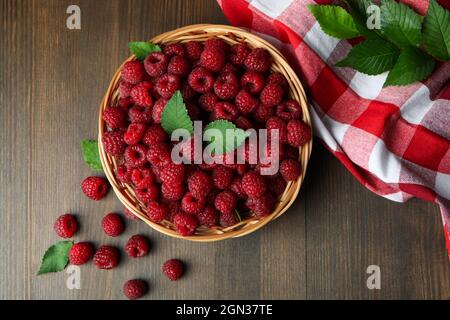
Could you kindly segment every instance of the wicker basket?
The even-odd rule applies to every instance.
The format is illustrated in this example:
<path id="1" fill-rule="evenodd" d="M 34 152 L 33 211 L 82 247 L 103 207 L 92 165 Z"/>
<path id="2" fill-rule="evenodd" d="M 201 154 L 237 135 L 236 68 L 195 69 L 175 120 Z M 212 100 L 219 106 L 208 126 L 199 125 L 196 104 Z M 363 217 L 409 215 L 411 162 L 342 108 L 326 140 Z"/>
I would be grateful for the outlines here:
<path id="1" fill-rule="evenodd" d="M 194 235 L 185 237 L 181 236 L 175 231 L 171 222 L 165 220 L 158 224 L 149 220 L 144 212 L 145 205 L 137 199 L 132 187 L 117 180 L 114 173 L 118 167 L 117 159 L 105 153 L 103 146 L 99 143 L 100 156 L 104 171 L 118 198 L 130 211 L 153 228 L 165 234 L 173 237 L 202 242 L 208 242 L 243 236 L 252 233 L 283 214 L 292 204 L 297 196 L 303 180 L 312 148 L 312 140 L 300 148 L 300 159 L 302 166 L 303 174 L 297 181 L 289 182 L 284 193 L 280 197 L 272 214 L 261 219 L 251 218 L 246 219 L 233 226 L 224 228 L 220 227 L 207 228 L 199 227 Z M 211 37 L 219 37 L 231 45 L 240 42 L 246 43 L 250 48 L 261 47 L 267 49 L 273 57 L 274 62 L 271 70 L 282 72 L 290 84 L 290 96 L 301 104 L 303 115 L 303 120 L 311 126 L 311 123 L 304 90 L 297 76 L 278 50 L 261 38 L 239 28 L 222 25 L 199 24 L 183 27 L 157 36 L 150 40 L 152 43 L 162 44 L 191 41 L 205 41 Z M 101 113 L 107 107 L 114 104 L 118 98 L 118 88 L 121 66 L 116 72 L 101 103 L 99 117 L 99 142 L 106 129 Z M 135 59 L 133 55 L 123 63 Z"/>

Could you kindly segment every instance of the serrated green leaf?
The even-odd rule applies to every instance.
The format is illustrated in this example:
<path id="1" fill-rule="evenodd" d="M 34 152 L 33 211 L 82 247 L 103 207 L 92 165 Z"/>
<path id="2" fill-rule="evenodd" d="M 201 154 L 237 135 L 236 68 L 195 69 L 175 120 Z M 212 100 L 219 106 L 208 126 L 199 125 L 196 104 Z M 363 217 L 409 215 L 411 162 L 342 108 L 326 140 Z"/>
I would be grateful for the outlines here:
<path id="1" fill-rule="evenodd" d="M 64 270 L 67 265 L 69 260 L 68 255 L 69 251 L 73 245 L 73 241 L 61 241 L 53 245 L 48 248 L 43 257 L 40 268 L 37 275 L 40 275 L 52 272 L 58 272 Z"/>
<path id="2" fill-rule="evenodd" d="M 81 144 L 82 148 L 82 150 L 83 158 L 85 162 L 92 170 L 97 171 L 101 171 L 103 170 L 99 155 L 98 142 L 95 140 L 83 140 Z"/>
<path id="3" fill-rule="evenodd" d="M 308 5 L 308 8 L 315 17 L 319 23 L 323 31 L 330 36 L 335 37 L 341 39 L 347 39 L 354 38 L 361 35 L 358 29 L 352 16 L 346 11 L 342 7 L 331 5 Z"/>
<path id="4" fill-rule="evenodd" d="M 432 58 L 424 52 L 412 47 L 408 47 L 402 51 L 394 67 L 390 72 L 384 84 L 384 87 L 392 85 L 405 85 L 425 79 L 429 75 L 431 74 L 435 66 L 435 62 Z"/>
<path id="5" fill-rule="evenodd" d="M 381 30 L 384 37 L 401 47 L 410 46 L 418 46 L 421 39 L 421 18 L 417 13 L 405 4 L 395 2 L 394 0 L 382 0 L 381 11 Z"/>
<path id="6" fill-rule="evenodd" d="M 161 51 L 161 49 L 158 45 L 148 42 L 130 42 L 129 44 L 129 48 L 131 52 L 131 53 L 135 55 L 137 59 L 142 60 L 144 60 L 147 56 L 149 53 L 157 51 Z"/>
<path id="7" fill-rule="evenodd" d="M 439 59 L 446 61 L 450 61 L 450 12 L 439 5 L 435 0 L 430 0 L 429 7 L 423 23 L 423 38 L 425 47 L 430 54 Z"/>
<path id="8" fill-rule="evenodd" d="M 369 39 L 352 48 L 352 49 L 346 57 L 335 65 L 339 67 L 350 67 L 368 75 L 376 75 L 392 69 L 399 55 L 399 51 L 395 46 L 384 40 L 378 39 Z"/>
<path id="9" fill-rule="evenodd" d="M 161 120 L 161 124 L 165 131 L 170 134 L 177 129 L 185 129 L 192 134 L 194 130 L 193 127 L 193 122 L 189 116 L 180 91 L 176 91 L 171 98 L 167 103 L 162 113 Z"/>
<path id="10" fill-rule="evenodd" d="M 220 132 L 220 136 L 211 135 L 215 137 L 214 143 L 219 146 L 214 150 L 216 154 L 222 154 L 230 152 L 238 148 L 245 140 L 249 135 L 245 131 L 241 129 L 236 127 L 236 125 L 229 121 L 225 120 L 216 120 L 208 124 L 205 129 L 205 133 L 211 129 L 215 129 Z M 229 136 L 226 135 L 228 131 Z"/>

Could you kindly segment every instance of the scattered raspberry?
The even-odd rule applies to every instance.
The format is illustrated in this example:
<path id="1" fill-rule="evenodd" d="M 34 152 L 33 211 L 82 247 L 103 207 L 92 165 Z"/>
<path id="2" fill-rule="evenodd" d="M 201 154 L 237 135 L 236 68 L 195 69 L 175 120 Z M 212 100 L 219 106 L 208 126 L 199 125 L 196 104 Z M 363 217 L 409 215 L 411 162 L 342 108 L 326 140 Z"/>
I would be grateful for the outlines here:
<path id="1" fill-rule="evenodd" d="M 145 124 L 141 123 L 131 123 L 128 127 L 128 128 L 124 135 L 124 141 L 129 145 L 134 145 L 139 143 L 143 137 L 145 133 L 147 128 Z"/>
<path id="2" fill-rule="evenodd" d="M 119 94 L 121 98 L 126 98 L 130 96 L 132 88 L 134 87 L 134 84 L 123 81 L 121 81 L 118 88 Z"/>
<path id="3" fill-rule="evenodd" d="M 223 214 L 224 213 L 228 213 L 236 209 L 237 205 L 237 196 L 232 192 L 228 190 L 225 190 L 218 194 L 215 199 L 214 204 L 216 209 Z"/>
<path id="4" fill-rule="evenodd" d="M 200 96 L 199 101 L 198 101 L 201 108 L 206 111 L 208 112 L 212 112 L 216 103 L 220 100 L 218 98 L 213 92 L 209 92 Z"/>
<path id="5" fill-rule="evenodd" d="M 230 52 L 229 59 L 232 63 L 236 65 L 241 66 L 245 63 L 244 62 L 251 50 L 248 46 L 244 44 L 239 43 L 234 45 L 233 45 Z"/>
<path id="6" fill-rule="evenodd" d="M 225 59 L 226 59 L 224 51 L 221 50 L 216 48 L 210 47 L 212 48 L 207 48 L 205 44 L 205 48 L 201 55 L 200 60 L 200 65 L 205 68 L 213 72 L 218 72 L 224 67 L 225 63 Z"/>
<path id="7" fill-rule="evenodd" d="M 139 200 L 146 204 L 150 203 L 150 202 L 158 200 L 159 194 L 159 189 L 153 183 L 151 179 L 147 178 L 145 178 L 137 185 L 137 189 L 135 190 L 136 196 Z"/>
<path id="8" fill-rule="evenodd" d="M 129 118 L 132 123 L 150 123 L 152 120 L 152 108 L 145 107 L 141 106 L 135 106 L 131 108 L 130 109 L 128 113 Z"/>
<path id="9" fill-rule="evenodd" d="M 147 214 L 150 220 L 151 220 L 156 223 L 158 223 L 165 219 L 166 219 L 167 215 L 168 215 L 169 209 L 164 203 L 159 203 L 155 201 L 152 201 L 147 204 Z"/>
<path id="10" fill-rule="evenodd" d="M 140 61 L 128 61 L 130 62 L 126 62 L 122 68 L 121 72 L 121 76 L 123 80 L 129 83 L 136 84 L 140 82 L 144 79 L 145 73 L 144 67 Z"/>
<path id="11" fill-rule="evenodd" d="M 174 55 L 170 60 L 169 65 L 168 63 L 167 71 L 169 74 L 173 74 L 181 77 L 186 75 L 189 74 L 191 67 L 189 61 L 184 57 L 180 55 Z"/>
<path id="12" fill-rule="evenodd" d="M 258 94 L 262 91 L 265 86 L 265 81 L 264 77 L 261 73 L 254 71 L 246 71 L 241 78 L 240 83 L 243 89 L 252 94 Z"/>
<path id="13" fill-rule="evenodd" d="M 94 255 L 93 260 L 95 265 L 100 269 L 111 269 L 115 268 L 118 264 L 120 256 L 118 249 L 114 247 L 106 245 L 102 245 L 104 246 L 100 246 Z"/>
<path id="14" fill-rule="evenodd" d="M 172 281 L 175 281 L 179 279 L 183 275 L 184 271 L 184 265 L 180 260 L 172 259 L 165 262 L 162 267 L 162 271 L 166 277 Z"/>
<path id="15" fill-rule="evenodd" d="M 151 82 L 143 81 L 133 87 L 130 94 L 133 100 L 137 105 L 147 107 L 151 107 L 153 104 L 153 100 L 151 94 L 151 92 L 153 85 Z"/>
<path id="16" fill-rule="evenodd" d="M 131 169 L 124 165 L 120 165 L 117 169 L 117 173 L 116 175 L 118 180 L 124 183 L 128 183 L 127 184 L 132 182 L 131 179 Z"/>
<path id="17" fill-rule="evenodd" d="M 175 201 L 179 200 L 183 197 L 184 193 L 184 186 L 181 184 L 176 184 L 172 185 L 163 183 L 161 186 L 161 192 L 163 197 L 167 200 L 171 201 Z"/>
<path id="18" fill-rule="evenodd" d="M 264 104 L 260 104 L 258 108 L 256 110 L 254 114 L 254 118 L 259 122 L 262 123 L 266 123 L 268 119 L 274 115 L 274 107 L 265 105 Z"/>
<path id="19" fill-rule="evenodd" d="M 274 72 L 268 76 L 267 81 L 268 84 L 276 84 L 281 86 L 283 90 L 287 90 L 289 86 L 288 82 L 284 76 L 284 75 L 279 72 Z"/>
<path id="20" fill-rule="evenodd" d="M 181 92 L 183 99 L 186 102 L 190 102 L 196 98 L 197 96 L 197 92 L 190 87 L 188 83 L 184 83 L 182 87 Z"/>
<path id="21" fill-rule="evenodd" d="M 256 218 L 261 218 L 270 215 L 272 212 L 276 201 L 274 197 L 269 193 L 267 193 L 258 198 L 251 198 L 247 199 L 246 204 L 246 205 L 252 212 Z"/>
<path id="22" fill-rule="evenodd" d="M 239 116 L 235 121 L 236 126 L 239 128 L 244 129 L 242 130 L 247 130 L 253 127 L 252 123 L 245 117 L 243 116 Z"/>
<path id="23" fill-rule="evenodd" d="M 185 56 L 186 54 L 186 52 L 182 44 L 176 43 L 172 44 L 169 44 L 165 46 L 164 46 L 163 50 L 164 54 L 170 57 L 177 55 Z"/>
<path id="24" fill-rule="evenodd" d="M 182 199 L 181 204 L 182 210 L 187 213 L 192 214 L 196 214 L 202 210 L 204 208 L 205 204 L 205 198 L 203 197 L 196 198 L 189 192 L 187 192 Z"/>
<path id="25" fill-rule="evenodd" d="M 207 195 L 212 191 L 213 187 L 213 183 L 212 179 L 209 175 L 202 171 L 196 171 L 196 172 L 189 176 L 188 181 L 187 179 L 188 187 L 188 188 L 193 197 L 200 198 L 204 197 Z"/>
<path id="26" fill-rule="evenodd" d="M 216 80 L 214 84 L 214 91 L 217 96 L 221 99 L 226 100 L 231 100 L 236 96 L 239 91 L 239 83 L 237 77 L 232 73 L 222 73 Z"/>
<path id="27" fill-rule="evenodd" d="M 242 189 L 249 198 L 257 198 L 261 196 L 265 193 L 266 189 L 266 184 L 264 178 L 257 173 L 253 171 L 250 171 L 245 174 L 242 179 Z"/>
<path id="28" fill-rule="evenodd" d="M 120 128 L 126 126 L 126 116 L 125 112 L 122 108 L 114 107 L 107 107 L 102 113 L 102 119 L 105 121 L 109 128 L 114 129 Z"/>
<path id="29" fill-rule="evenodd" d="M 247 196 L 245 192 L 243 191 L 242 186 L 242 178 L 240 177 L 236 177 L 230 186 L 230 190 L 234 192 L 239 198 L 243 199 L 247 198 Z"/>
<path id="30" fill-rule="evenodd" d="M 219 102 L 215 104 L 212 115 L 212 120 L 218 120 L 222 119 L 230 121 L 233 121 L 238 117 L 239 113 L 237 108 L 232 104 L 228 102 L 222 101 Z"/>
<path id="31" fill-rule="evenodd" d="M 271 192 L 278 197 L 279 196 L 284 193 L 284 192 L 286 188 L 287 184 L 283 177 L 279 175 L 276 176 L 272 178 L 268 178 L 268 182 L 267 184 Z"/>
<path id="32" fill-rule="evenodd" d="M 287 160 L 283 160 L 280 166 L 280 172 L 283 178 L 287 181 L 294 181 L 301 175 L 302 171 L 302 170 L 301 166 L 299 162 L 293 159 L 285 159 Z"/>
<path id="33" fill-rule="evenodd" d="M 302 110 L 300 105 L 297 101 L 293 100 L 286 100 L 288 101 L 284 102 L 277 106 L 276 111 L 276 115 L 285 121 L 295 120 L 299 120 L 302 116 Z"/>
<path id="34" fill-rule="evenodd" d="M 124 156 L 125 162 L 127 166 L 134 168 L 143 166 L 147 161 L 146 157 L 148 149 L 147 147 L 141 144 L 137 144 L 135 145 L 129 146 L 125 149 Z"/>
<path id="35" fill-rule="evenodd" d="M 158 143 L 160 144 L 152 144 L 149 148 L 148 152 L 147 153 L 147 159 L 153 166 L 157 167 L 162 166 L 168 163 L 170 163 L 171 159 L 171 152 L 170 148 L 167 144 L 163 143 Z"/>
<path id="36" fill-rule="evenodd" d="M 148 286 L 146 282 L 142 280 L 136 279 L 132 279 L 134 280 L 129 280 L 124 284 L 123 288 L 123 292 L 126 297 L 130 300 L 135 300 L 140 298 L 144 296 L 148 291 Z"/>
<path id="37" fill-rule="evenodd" d="M 256 48 L 251 51 L 251 52 L 246 58 L 244 62 L 246 69 L 263 73 L 269 70 L 272 60 L 272 59 L 268 51 L 262 48 Z"/>
<path id="38" fill-rule="evenodd" d="M 72 265 L 82 265 L 86 263 L 93 257 L 94 253 L 94 249 L 92 244 L 88 242 L 80 242 L 73 245 L 69 252 L 69 260 Z"/>
<path id="39" fill-rule="evenodd" d="M 207 206 L 197 214 L 197 217 L 201 226 L 202 225 L 209 227 L 212 227 L 218 225 L 219 221 L 219 212 L 214 208 L 210 206 Z"/>
<path id="40" fill-rule="evenodd" d="M 115 213 L 108 213 L 102 220 L 102 227 L 106 235 L 113 237 L 116 237 L 123 233 L 125 227 L 120 215 L 119 215 Z"/>
<path id="41" fill-rule="evenodd" d="M 127 208 L 125 206 L 124 210 L 124 214 L 128 219 L 133 220 L 138 220 L 140 219 Z"/>
<path id="42" fill-rule="evenodd" d="M 126 144 L 124 140 L 124 131 L 120 129 L 116 129 L 116 130 L 104 132 L 104 133 L 102 137 L 102 142 L 104 149 L 105 152 L 111 155 L 122 155 L 124 152 L 127 145 Z"/>
<path id="43" fill-rule="evenodd" d="M 93 176 L 89 176 L 91 177 L 88 177 L 84 180 L 83 181 L 81 185 L 83 193 L 89 198 L 96 201 L 101 199 L 107 194 L 109 187 L 108 183 L 107 182 L 104 178 Z"/>
<path id="44" fill-rule="evenodd" d="M 241 90 L 237 95 L 235 101 L 236 106 L 238 109 L 240 113 L 245 114 L 253 113 L 258 107 L 259 105 L 259 101 L 246 91 L 245 90 Z"/>
<path id="45" fill-rule="evenodd" d="M 234 225 L 238 223 L 239 221 L 235 212 L 235 211 L 231 210 L 233 211 L 225 212 L 220 214 L 219 222 L 222 227 L 229 227 Z"/>
<path id="46" fill-rule="evenodd" d="M 201 42 L 197 41 L 190 41 L 184 44 L 186 53 L 190 61 L 192 61 L 199 60 L 202 52 L 203 50 L 203 46 Z"/>
<path id="47" fill-rule="evenodd" d="M 150 147 L 155 145 L 160 144 L 168 140 L 169 136 L 159 124 L 154 124 L 149 126 L 144 135 L 143 139 L 143 143 Z"/>
<path id="48" fill-rule="evenodd" d="M 268 84 L 262 91 L 260 95 L 260 99 L 263 104 L 269 106 L 275 106 L 281 103 L 283 95 L 283 92 L 282 87 L 276 84 Z"/>
<path id="49" fill-rule="evenodd" d="M 148 75 L 152 77 L 158 77 L 163 75 L 167 70 L 169 60 L 168 59 L 166 55 L 161 52 L 151 52 L 146 58 L 144 62 L 145 69 Z"/>
<path id="50" fill-rule="evenodd" d="M 132 169 L 131 170 L 131 180 L 134 185 L 138 186 L 145 179 L 147 179 L 147 183 L 153 183 L 155 180 L 155 178 L 152 171 L 148 168 L 134 168 Z"/>
<path id="51" fill-rule="evenodd" d="M 167 99 L 161 98 L 160 97 L 155 103 L 152 110 L 152 117 L 154 122 L 158 124 L 162 123 L 161 122 L 161 119 L 162 113 L 168 101 Z"/>
<path id="52" fill-rule="evenodd" d="M 160 178 L 163 183 L 171 185 L 182 184 L 184 180 L 185 174 L 185 165 L 181 164 L 170 163 L 165 165 L 162 169 L 160 173 Z"/>
<path id="53" fill-rule="evenodd" d="M 142 257 L 148 254 L 150 247 L 148 240 L 143 236 L 141 235 L 133 235 L 127 242 L 125 246 L 125 251 L 129 257 L 135 258 Z"/>
<path id="54" fill-rule="evenodd" d="M 287 138 L 290 145 L 294 147 L 299 147 L 305 144 L 309 141 L 311 140 L 311 129 L 307 124 L 302 121 L 296 120 L 292 120 L 290 121 L 289 121 L 287 126 L 288 134 Z"/>
<path id="55" fill-rule="evenodd" d="M 266 124 L 266 128 L 268 131 L 268 135 L 271 139 L 273 132 L 272 134 L 272 130 L 278 130 L 278 134 L 279 142 L 283 143 L 287 143 L 287 127 L 286 123 L 280 118 L 278 117 L 272 117 L 267 120 Z"/>
<path id="56" fill-rule="evenodd" d="M 179 212 L 173 215 L 173 222 L 175 226 L 177 232 L 183 236 L 188 236 L 193 235 L 197 228 L 199 224 L 198 219 L 194 215 L 182 212 Z"/>
<path id="57" fill-rule="evenodd" d="M 212 175 L 214 186 L 219 189 L 223 190 L 229 187 L 231 184 L 233 180 L 233 170 L 227 167 L 223 166 L 219 166 L 215 168 L 214 167 Z"/>
<path id="58" fill-rule="evenodd" d="M 166 99 L 170 99 L 176 90 L 179 90 L 181 86 L 180 85 L 180 81 L 179 77 L 173 74 L 165 74 L 159 78 L 156 82 L 155 86 L 156 90 L 160 96 Z"/>
<path id="59" fill-rule="evenodd" d="M 192 89 L 199 93 L 206 93 L 212 90 L 213 88 L 214 82 L 214 78 L 210 72 L 206 69 L 201 67 L 198 67 L 193 70 L 189 75 L 188 80 L 189 85 L 193 88 Z"/>
<path id="60" fill-rule="evenodd" d="M 54 224 L 54 229 L 58 236 L 64 238 L 71 238 L 75 233 L 78 229 L 78 224 L 75 218 L 72 214 L 64 214 L 57 218 L 57 219 Z"/>

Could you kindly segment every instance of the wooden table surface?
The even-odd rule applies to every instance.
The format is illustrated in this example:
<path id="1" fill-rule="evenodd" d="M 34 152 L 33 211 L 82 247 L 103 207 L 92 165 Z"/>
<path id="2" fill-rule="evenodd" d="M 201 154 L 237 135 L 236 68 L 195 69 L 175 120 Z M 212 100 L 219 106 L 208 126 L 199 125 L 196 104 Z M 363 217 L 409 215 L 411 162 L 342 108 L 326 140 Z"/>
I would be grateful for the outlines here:
<path id="1" fill-rule="evenodd" d="M 259 299 L 283 298 L 290 299 L 450 299 L 450 272 L 439 212 L 435 205 L 416 200 L 403 204 L 394 203 L 372 194 L 357 182 L 344 167 L 316 142 L 305 183 L 295 204 L 284 216 L 254 234 L 243 238 L 208 244 L 202 244 L 172 239 L 157 233 L 139 222 L 128 222 L 125 235 L 116 239 L 108 238 L 101 231 L 100 220 L 105 213 L 123 209 L 111 191 L 106 200 L 98 202 L 90 201 L 81 194 L 80 181 L 92 173 L 83 162 L 80 149 L 80 141 L 87 138 L 96 138 L 98 106 L 115 69 L 128 54 L 127 43 L 131 40 L 145 40 L 165 31 L 193 23 L 227 23 L 216 2 L 211 0 L 141 1 L 95 0 L 52 0 L 28 1 L 1 0 L 0 61 L 0 165 L 0 299 L 122 299 L 121 287 L 125 280 L 138 277 L 148 279 L 150 286 L 149 299 Z M 48 246 L 59 240 L 51 228 L 56 216 L 73 211 L 78 217 L 82 228 L 74 240 L 92 240 L 96 245 L 109 244 L 123 246 L 129 236 L 138 233 L 146 234 L 152 241 L 152 254 L 139 260 L 123 259 L 119 267 L 111 271 L 99 271 L 91 264 L 81 267 L 81 290 L 66 289 L 66 272 L 36 277 L 42 255 Z M 160 267 L 165 260 L 174 256 L 188 262 L 188 272 L 182 280 L 171 283 L 161 276 Z M 66 9 L 72 3 L 81 7 L 81 30 L 67 30 L 66 25 Z M 381 270 L 381 290 L 369 290 L 366 285 L 368 265 L 379 265 Z"/>

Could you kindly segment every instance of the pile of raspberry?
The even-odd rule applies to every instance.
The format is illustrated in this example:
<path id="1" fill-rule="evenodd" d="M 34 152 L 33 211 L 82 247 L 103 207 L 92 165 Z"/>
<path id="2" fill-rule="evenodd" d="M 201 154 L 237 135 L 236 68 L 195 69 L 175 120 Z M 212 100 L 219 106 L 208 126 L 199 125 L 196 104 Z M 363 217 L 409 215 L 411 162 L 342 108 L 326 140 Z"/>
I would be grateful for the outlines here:
<path id="1" fill-rule="evenodd" d="M 252 49 L 241 43 L 231 46 L 219 38 L 212 38 L 203 43 L 194 41 L 164 45 L 161 52 L 152 52 L 142 61 L 129 61 L 122 67 L 119 88 L 120 97 L 116 105 L 106 108 L 102 116 L 108 128 L 102 139 L 105 152 L 116 157 L 120 164 L 115 173 L 118 180 L 133 186 L 137 199 L 146 205 L 148 218 L 157 223 L 166 220 L 171 221 L 182 236 L 193 235 L 199 226 L 212 227 L 216 226 L 227 227 L 237 224 L 241 215 L 248 214 L 259 218 L 269 215 L 273 210 L 277 199 L 284 191 L 288 182 L 296 180 L 302 173 L 299 157 L 299 148 L 311 139 L 311 129 L 302 119 L 302 110 L 298 102 L 288 97 L 289 83 L 281 73 L 271 72 L 272 56 L 263 48 Z M 204 128 L 209 122 L 221 119 L 228 120 L 245 130 L 251 128 L 279 129 L 280 171 L 271 176 L 261 175 L 262 163 L 250 164 L 248 157 L 245 164 L 177 164 L 171 161 L 171 151 L 174 145 L 161 125 L 161 115 L 168 101 L 178 89 L 181 93 L 191 119 L 202 121 Z M 252 147 L 246 142 L 246 155 Z M 268 147 L 263 151 L 268 154 L 272 151 Z"/>

